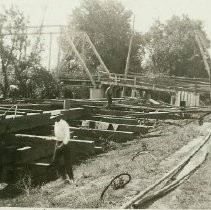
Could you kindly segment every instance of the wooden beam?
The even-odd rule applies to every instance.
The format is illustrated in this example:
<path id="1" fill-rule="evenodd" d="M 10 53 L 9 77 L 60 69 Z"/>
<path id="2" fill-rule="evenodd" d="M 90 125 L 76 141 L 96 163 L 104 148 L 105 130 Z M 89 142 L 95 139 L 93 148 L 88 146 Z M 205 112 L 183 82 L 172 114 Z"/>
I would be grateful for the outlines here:
<path id="1" fill-rule="evenodd" d="M 96 87 L 96 84 L 90 72 L 82 58 L 80 54 L 76 48 L 74 44 L 70 38 L 69 39 L 69 43 L 73 50 L 75 54 L 81 63 L 81 64 L 83 67 L 87 75 L 92 83 L 93 86 Z"/>
<path id="2" fill-rule="evenodd" d="M 82 126 L 86 126 L 86 128 L 91 129 L 105 130 L 113 128 L 113 131 L 126 131 L 133 132 L 137 134 L 137 133 L 141 133 L 143 134 L 147 133 L 150 128 L 153 128 L 150 126 L 139 125 L 119 124 L 115 123 L 111 123 L 100 121 L 87 120 L 83 120 L 82 122 Z"/>
<path id="3" fill-rule="evenodd" d="M 55 180 L 58 178 L 56 168 L 52 167 L 52 165 L 48 163 L 36 162 L 28 164 L 28 168 L 32 177 L 32 184 L 37 184 L 44 183 Z"/>
<path id="4" fill-rule="evenodd" d="M 6 144 L 10 144 L 16 147 L 17 149 L 13 161 L 10 160 L 10 162 L 23 163 L 29 163 L 43 158 L 50 157 L 52 157 L 49 159 L 52 159 L 55 146 L 56 142 L 60 141 L 53 136 L 41 136 L 22 134 L 15 134 L 17 135 L 12 135 L 8 136 L 6 140 Z M 73 153 L 73 157 L 78 157 L 84 155 L 91 155 L 95 154 L 95 150 L 94 141 L 79 140 L 75 140 L 71 139 L 70 144 L 71 150 L 74 154 Z M 11 158 L 11 154 L 10 157 L 8 158 Z"/>
<path id="5" fill-rule="evenodd" d="M 29 113 L 43 113 L 43 110 L 31 109 L 27 109 L 19 108 L 18 106 L 17 111 Z M 0 110 L 5 110 L 5 111 L 9 109 L 10 108 L 4 107 L 0 107 Z M 15 108 L 16 107 L 11 108 L 10 110 L 14 112 Z"/>
<path id="6" fill-rule="evenodd" d="M 101 57 L 97 51 L 94 45 L 87 34 L 85 32 L 85 36 L 87 40 L 94 52 L 100 63 L 103 67 L 105 71 L 109 74 L 110 73 L 103 61 Z"/>
<path id="7" fill-rule="evenodd" d="M 61 117 L 59 118 L 66 120 L 74 120 L 79 119 L 85 116 L 86 116 L 86 110 L 85 112 L 84 108 L 71 108 L 69 109 L 61 109 L 49 111 L 45 111 L 44 113 L 48 113 L 52 116 L 56 116 L 61 115 Z"/>
<path id="8" fill-rule="evenodd" d="M 131 116 L 133 116 L 137 118 L 141 118 L 158 119 L 174 119 L 178 118 L 183 117 L 184 114 L 184 117 L 188 115 L 186 114 L 201 113 L 211 113 L 211 111 L 209 110 L 186 110 L 184 111 L 179 111 L 163 112 L 158 112 L 142 113 L 137 113 L 133 114 L 132 112 Z"/>
<path id="9" fill-rule="evenodd" d="M 131 115 L 136 117 L 139 118 L 143 118 L 156 119 L 160 119 L 173 118 L 171 117 L 175 118 L 176 116 L 173 114 L 169 112 L 152 112 L 150 113 L 141 113 L 131 114 Z"/>
<path id="10" fill-rule="evenodd" d="M 2 114 L 2 115 L 6 113 L 6 115 L 15 115 L 15 109 L 14 111 L 12 110 L 8 111 L 0 109 L 0 114 Z M 17 111 L 16 114 L 19 115 L 27 115 L 27 113 L 25 112 Z"/>
<path id="11" fill-rule="evenodd" d="M 138 114 L 142 114 L 142 112 L 126 111 L 109 110 L 104 109 L 92 109 L 92 113 L 95 114 L 109 115 L 120 116 L 125 116 L 123 117 L 128 116 L 132 116 L 132 114 L 134 115 Z"/>
<path id="12" fill-rule="evenodd" d="M 114 141 L 119 142 L 124 142 L 132 140 L 134 137 L 134 133 L 132 132 L 115 131 L 111 130 L 104 130 L 92 129 L 80 128 L 74 127 L 70 127 L 70 130 L 73 131 L 74 135 L 81 137 L 86 136 L 92 137 L 94 138 L 98 138 L 100 137 L 105 139 Z"/>
<path id="13" fill-rule="evenodd" d="M 120 124 L 118 124 L 117 131 L 129 131 L 131 132 L 144 134 L 148 133 L 149 129 L 151 129 L 154 127 L 152 126 L 136 125 Z"/>
<path id="14" fill-rule="evenodd" d="M 130 61 L 131 51 L 133 38 L 134 36 L 134 29 L 135 17 L 134 15 L 133 24 L 133 29 L 130 39 L 129 44 L 127 57 L 126 61 L 125 72 L 125 76 L 128 74 Z M 126 87 L 123 87 L 123 96 L 125 96 L 126 92 Z M 136 79 L 136 77 L 133 78 Z"/>
<path id="15" fill-rule="evenodd" d="M 37 109 L 45 111 L 43 110 L 51 110 L 59 108 L 62 108 L 63 103 L 63 99 L 62 101 L 58 100 L 32 100 L 34 99 L 27 100 L 29 99 L 23 101 L 27 101 L 25 102 L 20 102 L 20 104 L 18 104 L 18 109 L 30 109 L 34 110 L 33 109 L 37 110 Z M 11 106 L 11 104 L 1 104 L 1 108 L 2 107 L 10 108 Z M 37 103 L 35 105 L 35 102 L 39 102 Z"/>
<path id="16" fill-rule="evenodd" d="M 138 125 L 139 123 L 139 121 L 137 119 L 133 118 L 129 118 L 121 117 L 123 118 L 117 117 L 116 118 L 110 115 L 111 116 L 104 116 L 100 117 L 101 116 L 93 116 L 90 118 L 95 119 L 95 118 L 96 117 L 96 119 L 101 120 L 105 122 L 112 123 L 123 124 Z"/>
<path id="17" fill-rule="evenodd" d="M 16 132 L 34 128 L 37 127 L 45 125 L 50 125 L 50 114 L 48 113 L 44 114 L 31 114 L 24 116 L 18 116 L 15 118 L 0 119 L 0 134 Z"/>

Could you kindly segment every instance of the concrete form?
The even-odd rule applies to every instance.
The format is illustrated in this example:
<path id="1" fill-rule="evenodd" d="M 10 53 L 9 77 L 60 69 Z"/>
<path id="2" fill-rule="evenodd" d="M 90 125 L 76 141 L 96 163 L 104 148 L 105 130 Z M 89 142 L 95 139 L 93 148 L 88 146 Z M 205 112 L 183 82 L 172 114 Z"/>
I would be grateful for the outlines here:
<path id="1" fill-rule="evenodd" d="M 100 99 L 104 98 L 104 90 L 101 88 L 90 88 L 90 99 L 96 100 L 94 99 Z"/>
<path id="2" fill-rule="evenodd" d="M 198 93 L 183 91 L 177 91 L 174 96 L 173 94 L 171 97 L 171 105 L 177 106 L 178 107 L 182 106 L 191 107 L 198 107 L 199 105 L 200 98 L 200 94 Z"/>

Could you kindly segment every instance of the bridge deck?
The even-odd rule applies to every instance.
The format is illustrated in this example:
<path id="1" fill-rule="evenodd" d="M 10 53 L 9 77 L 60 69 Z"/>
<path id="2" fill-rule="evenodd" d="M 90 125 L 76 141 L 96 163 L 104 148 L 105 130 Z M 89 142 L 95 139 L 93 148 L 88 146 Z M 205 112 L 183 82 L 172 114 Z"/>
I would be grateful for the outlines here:
<path id="1" fill-rule="evenodd" d="M 98 76 L 95 75 L 93 78 L 94 78 L 97 84 L 113 84 L 118 86 L 135 88 L 139 89 L 159 91 L 166 92 L 187 91 L 201 93 L 209 93 L 210 91 L 210 85 L 208 79 L 204 78 L 200 78 L 166 77 L 151 77 L 136 75 L 128 75 L 109 73 L 111 74 L 101 74 Z M 60 80 L 64 82 L 72 85 L 83 86 L 92 86 L 90 80 L 86 79 L 76 79 L 70 78 L 69 79 L 67 75 L 61 75 Z"/>

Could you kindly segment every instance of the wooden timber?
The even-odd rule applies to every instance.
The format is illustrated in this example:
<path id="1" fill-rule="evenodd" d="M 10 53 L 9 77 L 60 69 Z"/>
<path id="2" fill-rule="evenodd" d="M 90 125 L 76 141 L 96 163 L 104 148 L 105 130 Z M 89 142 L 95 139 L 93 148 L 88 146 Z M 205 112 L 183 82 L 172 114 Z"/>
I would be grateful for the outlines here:
<path id="1" fill-rule="evenodd" d="M 82 123 L 82 125 L 84 125 L 88 128 L 96 129 L 100 130 L 107 129 L 111 130 L 111 129 L 115 131 L 127 131 L 136 133 L 140 133 L 144 134 L 148 132 L 148 130 L 152 128 L 152 126 L 136 125 L 124 124 L 110 123 L 101 121 L 83 120 Z"/>
<path id="2" fill-rule="evenodd" d="M 105 139 L 114 141 L 119 142 L 124 142 L 132 140 L 134 137 L 134 133 L 132 132 L 115 131 L 111 130 L 104 130 L 92 129 L 80 128 L 74 127 L 70 127 L 70 130 L 73 131 L 74 135 L 75 135 L 80 137 L 87 136 L 95 138 L 100 138 L 100 137 Z"/>
<path id="3" fill-rule="evenodd" d="M 18 104 L 18 109 L 30 109 L 41 110 L 45 111 L 50 110 L 61 109 L 63 105 L 63 102 L 59 102 L 59 104 L 55 99 L 52 103 L 48 102 L 50 103 L 43 103 L 45 102 L 37 104 L 29 103 L 22 103 Z M 1 104 L 1 107 L 4 107 L 9 108 L 14 104 Z"/>
<path id="4" fill-rule="evenodd" d="M 4 150 L 8 151 L 12 149 L 13 152 L 8 156 L 8 152 L 3 153 L 1 153 L 5 155 L 3 159 L 7 161 L 8 164 L 8 162 L 23 163 L 28 163 L 48 157 L 52 157 L 49 159 L 52 159 L 55 147 L 57 140 L 58 142 L 60 141 L 53 136 L 41 136 L 22 134 L 17 134 L 15 135 L 11 135 L 7 136 L 5 142 L 7 145 Z M 95 154 L 95 151 L 94 141 L 79 140 L 75 140 L 71 139 L 70 144 L 71 150 L 74 154 L 73 156 L 75 157 L 91 155 Z M 99 152 L 99 148 L 95 149 Z"/>
<path id="5" fill-rule="evenodd" d="M 0 108 L 0 115 L 6 114 L 7 115 L 15 115 L 15 111 L 13 110 L 8 111 L 6 110 L 1 110 Z M 21 111 L 16 111 L 16 115 L 25 115 L 28 113 Z"/>
<path id="6" fill-rule="evenodd" d="M 42 126 L 54 124 L 55 121 L 59 119 L 69 120 L 73 120 L 82 118 L 85 114 L 85 112 L 83 108 L 74 108 L 65 110 L 64 109 L 49 111 L 45 111 L 42 113 L 28 113 L 27 115 L 23 116 L 19 115 L 15 116 L 8 115 L 5 119 L 0 119 L 0 134 L 9 133 L 13 133 L 17 132 L 31 129 Z"/>
<path id="7" fill-rule="evenodd" d="M 154 128 L 152 127 L 154 126 L 150 126 L 138 125 L 139 126 L 134 125 L 120 124 L 118 124 L 117 131 L 130 131 L 136 133 L 146 134 L 149 130 L 150 129 Z"/>
<path id="8" fill-rule="evenodd" d="M 92 112 L 94 114 L 110 115 L 119 116 L 125 116 L 123 117 L 128 116 L 132 116 L 132 114 L 134 115 L 138 114 L 142 114 L 142 112 L 125 111 L 110 110 L 102 109 L 101 109 L 93 109 Z"/>
<path id="9" fill-rule="evenodd" d="M 161 110 L 165 109 L 161 107 L 162 108 L 158 108 L 143 106 L 135 106 L 120 104 L 115 104 L 111 106 L 110 110 L 113 111 L 111 110 L 120 111 L 127 111 L 127 110 L 140 112 L 145 111 L 154 111 Z M 93 110 L 97 109 L 101 109 L 103 108 L 102 106 L 86 105 L 81 105 L 82 107 Z M 166 108 L 165 110 L 167 110 Z"/>
<path id="10" fill-rule="evenodd" d="M 182 117 L 186 117 L 188 115 L 186 114 L 203 113 L 211 113 L 211 111 L 209 110 L 187 110 L 183 111 L 179 111 L 163 112 L 158 112 L 142 113 L 135 113 L 130 115 L 133 116 L 140 118 L 144 118 L 157 119 L 173 119 Z"/>
<path id="11" fill-rule="evenodd" d="M 139 123 L 139 121 L 137 119 L 133 118 L 119 117 L 115 117 L 111 115 L 109 117 L 108 115 L 106 116 L 97 115 L 89 117 L 92 119 L 100 120 L 104 122 L 112 123 L 123 124 L 138 125 Z"/>
<path id="12" fill-rule="evenodd" d="M 68 120 L 72 120 L 79 119 L 85 116 L 86 114 L 85 110 L 82 108 L 73 108 L 69 109 L 62 109 L 50 111 L 46 111 L 43 113 L 48 113 L 50 114 L 52 118 L 50 118 L 55 120 L 57 119 L 53 117 L 59 115 L 61 119 Z"/>
<path id="13" fill-rule="evenodd" d="M 17 107 L 17 111 L 19 112 L 34 113 L 43 113 L 43 110 L 31 109 L 25 109 Z M 5 110 L 5 111 L 9 109 L 10 108 L 4 107 L 0 107 L 1 112 L 2 111 Z M 14 114 L 15 107 L 14 107 L 10 109 Z"/>
<path id="14" fill-rule="evenodd" d="M 28 169 L 30 172 L 32 180 L 32 184 L 37 185 L 35 184 L 46 183 L 50 181 L 56 180 L 58 178 L 56 169 L 54 167 L 53 168 L 51 164 L 47 163 L 37 162 L 32 163 L 28 164 Z"/>
<path id="15" fill-rule="evenodd" d="M 46 125 L 50 125 L 50 114 L 48 113 L 44 113 L 46 114 L 30 114 L 23 116 L 17 116 L 14 118 L 0 119 L 0 134 L 18 132 L 23 130 L 30 129 L 41 126 Z"/>

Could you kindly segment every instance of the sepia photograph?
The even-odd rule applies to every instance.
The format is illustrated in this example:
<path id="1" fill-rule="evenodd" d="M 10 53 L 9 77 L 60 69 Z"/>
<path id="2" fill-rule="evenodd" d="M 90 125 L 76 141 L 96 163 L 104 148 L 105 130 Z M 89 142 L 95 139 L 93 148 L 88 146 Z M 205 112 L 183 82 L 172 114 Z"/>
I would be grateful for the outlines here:
<path id="1" fill-rule="evenodd" d="M 13 209 L 38 210 L 56 209 L 60 210 L 69 209 L 211 209 L 211 52 L 211 0 L 0 0 L 0 210 Z"/>

